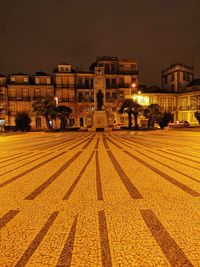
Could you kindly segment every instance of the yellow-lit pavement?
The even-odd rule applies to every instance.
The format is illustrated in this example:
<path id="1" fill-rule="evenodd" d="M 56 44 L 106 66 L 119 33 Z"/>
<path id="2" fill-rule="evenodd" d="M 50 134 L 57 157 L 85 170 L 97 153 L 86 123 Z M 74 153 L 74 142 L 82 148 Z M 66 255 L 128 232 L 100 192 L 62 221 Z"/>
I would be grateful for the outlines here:
<path id="1" fill-rule="evenodd" d="M 29 133 L 11 136 L 0 136 L 0 267 L 17 266 L 92 266 L 137 266 L 141 267 L 158 266 L 200 266 L 200 132 L 189 132 L 168 130 L 152 132 L 126 132 L 94 133 L 90 132 L 58 133 Z"/>

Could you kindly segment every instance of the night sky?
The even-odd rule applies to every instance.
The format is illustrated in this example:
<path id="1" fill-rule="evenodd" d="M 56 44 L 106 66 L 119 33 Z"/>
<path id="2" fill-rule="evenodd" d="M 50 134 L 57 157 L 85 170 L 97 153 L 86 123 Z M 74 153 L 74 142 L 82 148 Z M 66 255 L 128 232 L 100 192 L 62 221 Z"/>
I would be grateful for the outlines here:
<path id="1" fill-rule="evenodd" d="M 40 70 L 51 73 L 56 65 L 63 62 L 70 63 L 76 66 L 86 68 L 99 56 L 116 56 L 120 58 L 130 58 L 139 60 L 139 83 L 150 85 L 155 84 L 160 85 L 161 69 L 175 62 L 191 65 L 195 62 L 195 75 L 200 78 L 200 0 L 110 0 L 0 0 L 0 24 L 1 28 L 0 41 L 0 73 L 7 74 L 18 72 L 24 72 L 30 74 Z"/>

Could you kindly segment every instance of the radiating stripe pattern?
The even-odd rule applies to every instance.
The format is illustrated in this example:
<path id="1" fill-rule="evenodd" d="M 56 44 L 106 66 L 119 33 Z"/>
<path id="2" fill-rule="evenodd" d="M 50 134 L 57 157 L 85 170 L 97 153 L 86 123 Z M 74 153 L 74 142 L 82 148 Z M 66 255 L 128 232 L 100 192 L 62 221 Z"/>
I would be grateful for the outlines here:
<path id="1" fill-rule="evenodd" d="M 16 154 L 10 147 L 8 152 L 6 145 L 2 146 L 4 153 L 1 157 L 0 162 L 1 171 L 0 176 L 0 225 L 2 244 L 0 241 L 0 266 L 15 266 L 20 267 L 34 264 L 34 259 L 42 255 L 44 262 L 36 263 L 45 266 L 76 266 L 80 263 L 84 266 L 134 266 L 135 259 L 133 257 L 135 250 L 143 258 L 142 248 L 136 249 L 138 236 L 134 236 L 135 232 L 143 233 L 144 239 L 150 239 L 154 249 L 144 243 L 144 249 L 148 256 L 152 253 L 158 254 L 158 262 L 154 262 L 155 266 L 159 266 L 161 258 L 163 264 L 174 266 L 200 266 L 200 258 L 197 251 L 198 241 L 194 234 L 194 224 L 197 236 L 200 231 L 197 224 L 199 211 L 197 205 L 200 195 L 199 157 L 200 149 L 193 150 L 196 141 L 191 141 L 186 144 L 185 150 L 181 152 L 183 142 L 179 137 L 177 145 L 173 139 L 151 134 L 129 133 L 97 133 L 83 133 L 57 134 L 52 134 L 45 136 L 33 135 L 33 142 L 29 142 L 26 136 L 17 142 L 17 137 L 10 142 L 16 149 Z M 188 235 L 183 236 L 186 231 L 178 220 L 174 225 L 170 224 L 170 216 L 175 215 L 174 222 L 178 217 L 179 208 L 183 217 L 187 217 Z M 31 237 L 16 232 L 31 223 L 32 217 L 40 222 L 38 228 L 33 224 Z M 55 240 L 55 244 L 51 247 L 49 240 L 57 234 L 62 237 Z M 28 220 L 27 214 L 33 207 L 39 211 L 30 215 Z M 129 233 L 124 235 L 120 232 L 120 227 Z M 1 265 L 1 255 L 6 255 L 7 259 L 3 260 Z M 7 248 L 11 250 L 10 255 L 3 250 Z M 187 215 L 189 208 L 193 209 L 191 215 Z M 131 237 L 133 227 L 138 227 Z M 21 242 L 28 245 L 17 246 Z M 194 236 L 194 245 L 190 242 Z M 175 233 L 180 237 L 177 241 Z M 145 265 L 141 259 L 141 267 Z M 164 191 L 162 185 L 167 185 Z M 127 250 L 121 251 L 127 246 Z"/>

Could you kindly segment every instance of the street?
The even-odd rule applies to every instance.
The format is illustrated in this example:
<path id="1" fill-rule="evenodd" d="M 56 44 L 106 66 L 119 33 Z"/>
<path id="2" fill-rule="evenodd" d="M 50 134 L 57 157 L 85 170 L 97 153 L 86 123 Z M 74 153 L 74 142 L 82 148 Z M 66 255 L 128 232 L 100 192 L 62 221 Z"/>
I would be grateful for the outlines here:
<path id="1" fill-rule="evenodd" d="M 51 133 L 26 133 L 10 136 L 0 136 L 0 258 L 0 266 L 46 266 L 132 266 L 136 267 L 163 266 L 200 266 L 200 132 L 169 130 L 149 131 L 77 132 Z"/>

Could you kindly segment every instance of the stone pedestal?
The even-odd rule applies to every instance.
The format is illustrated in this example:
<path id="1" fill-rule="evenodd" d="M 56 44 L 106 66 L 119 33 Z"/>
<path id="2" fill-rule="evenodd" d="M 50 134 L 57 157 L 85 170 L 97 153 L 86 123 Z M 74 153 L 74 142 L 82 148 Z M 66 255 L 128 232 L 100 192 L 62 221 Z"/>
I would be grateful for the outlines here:
<path id="1" fill-rule="evenodd" d="M 89 129 L 87 130 L 92 131 L 112 131 L 112 128 L 108 126 L 108 121 L 106 112 L 102 110 L 98 110 L 100 111 L 95 111 L 93 114 L 93 126 Z"/>

